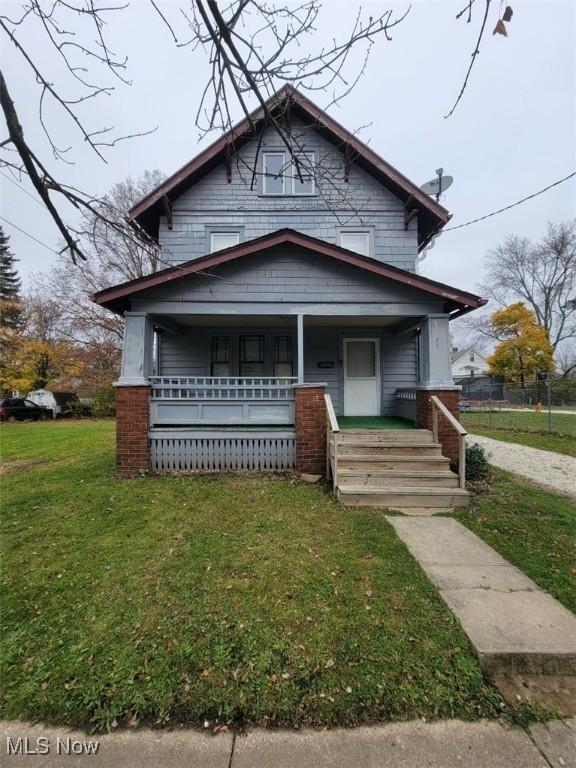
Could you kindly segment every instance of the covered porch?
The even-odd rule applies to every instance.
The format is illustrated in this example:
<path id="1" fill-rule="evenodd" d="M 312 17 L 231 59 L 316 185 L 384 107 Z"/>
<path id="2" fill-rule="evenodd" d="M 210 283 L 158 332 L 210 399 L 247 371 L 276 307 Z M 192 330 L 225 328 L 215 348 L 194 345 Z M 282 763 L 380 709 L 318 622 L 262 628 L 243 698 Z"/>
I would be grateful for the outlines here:
<path id="1" fill-rule="evenodd" d="M 292 230 L 282 230 L 97 293 L 93 300 L 125 318 L 125 333 L 121 375 L 117 383 L 118 465 L 121 475 L 136 474 L 143 469 L 284 469 L 294 466 L 302 472 L 321 473 L 325 471 L 328 402 L 336 418 L 402 418 L 430 431 L 432 427 L 432 396 L 440 397 L 452 413 L 457 413 L 457 388 L 452 385 L 448 320 L 483 303 L 478 297 Z M 455 447 L 446 439 L 447 456 L 453 457 Z"/>
<path id="2" fill-rule="evenodd" d="M 448 314 L 408 316 L 390 313 L 390 308 L 379 306 L 380 315 L 310 314 L 229 315 L 224 307 L 220 314 L 157 314 L 134 311 L 125 313 L 125 333 L 122 373 L 116 386 L 150 385 L 151 425 L 202 426 L 282 426 L 294 424 L 294 388 L 303 385 L 323 385 L 330 396 L 337 417 L 398 417 L 415 421 L 415 393 L 417 387 L 436 389 L 453 386 L 450 371 Z"/>
<path id="3" fill-rule="evenodd" d="M 230 315 L 223 306 L 220 314 L 126 312 L 122 374 L 117 383 L 119 399 L 123 388 L 146 390 L 150 466 L 153 471 L 187 471 L 241 469 L 288 469 L 302 465 L 303 451 L 322 453 L 315 430 L 324 435 L 324 394 L 328 395 L 341 427 L 379 429 L 413 428 L 417 421 L 417 391 L 454 389 L 450 376 L 448 315 L 414 315 L 389 314 L 390 308 L 380 305 L 374 314 L 354 315 L 341 313 Z M 319 469 L 319 460 L 309 461 L 309 469 Z M 310 407 L 319 413 L 302 415 Z"/>

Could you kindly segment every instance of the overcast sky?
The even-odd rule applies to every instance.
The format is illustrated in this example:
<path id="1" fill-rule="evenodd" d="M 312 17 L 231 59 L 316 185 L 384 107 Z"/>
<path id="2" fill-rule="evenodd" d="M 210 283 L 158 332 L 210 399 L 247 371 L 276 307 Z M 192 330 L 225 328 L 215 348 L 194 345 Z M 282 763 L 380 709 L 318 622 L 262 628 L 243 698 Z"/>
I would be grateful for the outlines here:
<path id="1" fill-rule="evenodd" d="M 332 114 L 350 130 L 369 123 L 359 136 L 418 185 L 434 177 L 435 168 L 441 167 L 456 180 L 441 202 L 454 214 L 450 227 L 507 205 L 576 170 L 576 0 L 552 1 L 516 0 L 508 38 L 487 34 L 463 100 L 451 118 L 444 119 L 458 92 L 475 43 L 481 6 L 471 24 L 454 19 L 465 0 L 415 2 L 406 20 L 394 31 L 392 43 L 382 39 L 374 46 L 366 74 L 357 87 Z M 97 194 L 104 193 L 113 182 L 155 167 L 169 174 L 193 157 L 207 141 L 199 142 L 194 118 L 208 70 L 204 52 L 176 48 L 147 0 L 133 0 L 129 8 L 116 15 L 108 33 L 114 49 L 127 55 L 131 87 L 122 86 L 84 112 L 93 125 L 114 124 L 124 134 L 157 126 L 155 134 L 128 141 L 107 152 L 105 164 L 81 144 L 77 131 L 59 110 L 49 112 L 50 123 L 62 146 L 73 146 L 71 167 L 52 160 L 50 168 L 57 177 Z M 423 274 L 471 291 L 482 276 L 484 254 L 508 233 L 517 232 L 536 238 L 543 233 L 548 219 L 559 220 L 576 216 L 576 177 L 532 201 L 492 219 L 442 236 L 423 262 Z M 38 124 L 35 85 L 29 69 L 5 37 L 1 43 L 2 66 L 29 143 L 47 156 L 45 140 Z M 58 233 L 46 211 L 19 188 L 0 175 L 1 214 L 52 248 L 58 247 Z M 55 255 L 3 222 L 26 283 L 32 273 L 48 269 Z M 346 35 L 356 3 L 326 0 L 318 39 Z M 62 74 L 42 35 L 28 43 L 37 63 L 48 68 L 56 83 Z M 374 14 L 388 6 L 403 12 L 407 5 L 377 3 L 363 3 L 365 10 Z M 22 3 L 2 1 L 6 15 L 16 16 Z M 164 1 L 160 6 L 174 14 L 179 4 Z M 311 97 L 322 107 L 327 101 L 321 94 Z"/>

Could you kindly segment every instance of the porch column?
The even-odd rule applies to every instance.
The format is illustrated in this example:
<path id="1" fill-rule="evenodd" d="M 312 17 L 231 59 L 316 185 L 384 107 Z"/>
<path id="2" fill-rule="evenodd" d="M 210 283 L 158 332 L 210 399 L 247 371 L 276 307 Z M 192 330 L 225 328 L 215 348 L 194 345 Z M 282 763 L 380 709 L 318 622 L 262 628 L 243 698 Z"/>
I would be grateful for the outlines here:
<path id="1" fill-rule="evenodd" d="M 298 384 L 304 384 L 304 316 L 298 313 L 297 318 L 297 360 Z"/>
<path id="2" fill-rule="evenodd" d="M 126 312 L 124 317 L 125 321 L 121 374 L 116 386 L 135 386 L 148 385 L 148 378 L 152 372 L 153 332 L 153 324 L 150 318 L 146 313 Z"/>
<path id="3" fill-rule="evenodd" d="M 125 316 L 125 324 L 121 376 L 114 385 L 116 387 L 117 467 L 118 473 L 123 477 L 130 477 L 150 469 L 150 445 L 149 434 L 150 412 L 150 387 L 148 379 L 152 370 L 153 325 L 149 316 L 144 313 L 128 312 Z"/>
<path id="4" fill-rule="evenodd" d="M 325 474 L 326 454 L 326 408 L 324 398 L 326 388 L 325 384 L 299 384 L 294 386 L 295 412 L 296 466 L 299 472 L 321 475 Z"/>
<path id="5" fill-rule="evenodd" d="M 460 387 L 454 384 L 451 371 L 449 324 L 448 315 L 431 315 L 426 318 L 421 327 L 418 385 L 416 391 L 416 426 L 432 430 L 432 408 L 430 397 L 437 396 L 454 416 L 459 420 L 459 411 L 458 404 Z M 439 441 L 442 445 L 443 454 L 453 461 L 458 460 L 458 436 L 440 413 L 438 423 Z"/>

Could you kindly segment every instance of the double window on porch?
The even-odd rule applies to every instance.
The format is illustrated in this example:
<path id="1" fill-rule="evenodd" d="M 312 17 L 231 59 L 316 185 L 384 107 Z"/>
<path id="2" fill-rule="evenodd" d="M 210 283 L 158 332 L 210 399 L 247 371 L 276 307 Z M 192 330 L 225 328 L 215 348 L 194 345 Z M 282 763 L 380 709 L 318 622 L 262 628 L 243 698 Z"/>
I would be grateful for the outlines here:
<path id="1" fill-rule="evenodd" d="M 222 335 L 213 335 L 211 341 L 211 352 L 210 375 L 214 377 L 258 377 L 271 376 L 275 378 L 294 377 L 293 338 L 289 335 L 273 335 L 270 340 L 265 334 L 241 334 L 237 338 L 228 334 Z"/>

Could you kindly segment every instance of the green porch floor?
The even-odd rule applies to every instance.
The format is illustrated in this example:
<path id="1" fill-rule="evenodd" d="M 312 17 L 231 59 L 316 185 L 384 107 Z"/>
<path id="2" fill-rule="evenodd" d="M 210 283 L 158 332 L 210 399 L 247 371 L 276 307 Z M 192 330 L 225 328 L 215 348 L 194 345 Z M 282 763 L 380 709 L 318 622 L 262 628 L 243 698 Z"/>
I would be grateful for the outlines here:
<path id="1" fill-rule="evenodd" d="M 409 421 L 398 417 L 358 416 L 345 417 L 341 416 L 338 419 L 338 424 L 341 429 L 378 429 L 383 430 L 388 429 L 392 430 L 401 429 L 414 429 L 415 425 Z"/>

